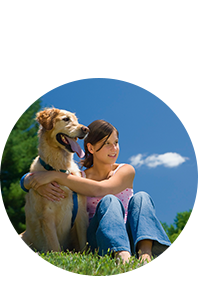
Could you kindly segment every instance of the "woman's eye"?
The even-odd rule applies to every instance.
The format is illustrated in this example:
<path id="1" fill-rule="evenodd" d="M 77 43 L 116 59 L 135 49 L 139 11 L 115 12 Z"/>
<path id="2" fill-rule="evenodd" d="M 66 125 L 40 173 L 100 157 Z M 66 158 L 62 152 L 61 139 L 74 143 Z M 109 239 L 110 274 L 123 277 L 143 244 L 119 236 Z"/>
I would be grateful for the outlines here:
<path id="1" fill-rule="evenodd" d="M 68 117 L 64 118 L 63 117 L 63 121 L 67 122 L 68 121 L 71 119 Z"/>
<path id="2" fill-rule="evenodd" d="M 117 145 L 119 142 L 117 141 L 116 140 L 113 144 Z M 109 142 L 105 142 L 105 145 L 110 145 L 110 143 Z"/>

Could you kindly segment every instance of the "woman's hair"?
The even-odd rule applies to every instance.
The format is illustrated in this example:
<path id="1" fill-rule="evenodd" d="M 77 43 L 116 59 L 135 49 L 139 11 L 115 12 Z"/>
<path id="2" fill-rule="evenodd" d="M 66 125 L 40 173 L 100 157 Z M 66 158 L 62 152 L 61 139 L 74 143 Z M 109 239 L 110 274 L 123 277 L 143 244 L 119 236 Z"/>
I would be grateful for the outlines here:
<path id="1" fill-rule="evenodd" d="M 105 143 L 112 133 L 114 131 L 116 131 L 118 138 L 119 136 L 119 134 L 117 130 L 114 126 L 107 122 L 103 120 L 95 120 L 95 121 L 91 123 L 88 127 L 90 131 L 89 132 L 88 136 L 84 139 L 84 145 L 85 155 L 84 159 L 80 161 L 81 167 L 83 167 L 90 168 L 93 164 L 93 155 L 88 151 L 87 144 L 90 143 L 93 145 L 100 141 L 104 138 L 106 137 L 106 138 L 101 146 L 97 151 L 98 151 L 103 147 Z"/>

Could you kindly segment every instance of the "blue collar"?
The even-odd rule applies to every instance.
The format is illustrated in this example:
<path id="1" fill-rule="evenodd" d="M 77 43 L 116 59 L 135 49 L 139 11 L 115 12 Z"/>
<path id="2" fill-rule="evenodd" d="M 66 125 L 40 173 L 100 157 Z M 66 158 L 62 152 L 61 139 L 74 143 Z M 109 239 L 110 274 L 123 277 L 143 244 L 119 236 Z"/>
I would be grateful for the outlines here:
<path id="1" fill-rule="evenodd" d="M 50 171 L 55 171 L 55 169 L 51 166 L 48 164 L 47 164 L 39 157 L 40 164 L 47 170 Z M 61 172 L 65 173 L 70 171 L 66 170 L 61 170 L 60 168 L 60 172 Z"/>
<path id="2" fill-rule="evenodd" d="M 72 216 L 71 223 L 71 229 L 73 226 L 77 215 L 78 209 L 78 199 L 77 194 L 76 192 L 72 192 L 73 204 Z M 55 169 L 48 164 L 47 164 L 39 157 L 40 164 L 47 170 L 50 171 L 54 171 Z M 67 173 L 65 172 L 69 173 L 68 172 L 70 173 L 69 170 L 60 170 L 60 172 Z"/>

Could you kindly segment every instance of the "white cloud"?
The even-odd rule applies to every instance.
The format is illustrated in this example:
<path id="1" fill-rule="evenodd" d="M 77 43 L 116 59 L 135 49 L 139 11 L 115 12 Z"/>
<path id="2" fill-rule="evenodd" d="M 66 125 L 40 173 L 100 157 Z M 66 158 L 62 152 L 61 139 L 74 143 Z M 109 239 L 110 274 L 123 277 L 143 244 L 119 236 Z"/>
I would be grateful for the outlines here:
<path id="1" fill-rule="evenodd" d="M 154 154 L 146 157 L 146 155 L 144 154 L 140 154 L 130 157 L 130 163 L 135 167 L 139 167 L 143 165 L 146 165 L 147 167 L 154 168 L 161 165 L 165 167 L 173 168 L 178 166 L 185 162 L 185 161 L 189 159 L 186 157 L 184 157 L 177 153 L 173 152 L 168 152 L 164 154 Z"/>

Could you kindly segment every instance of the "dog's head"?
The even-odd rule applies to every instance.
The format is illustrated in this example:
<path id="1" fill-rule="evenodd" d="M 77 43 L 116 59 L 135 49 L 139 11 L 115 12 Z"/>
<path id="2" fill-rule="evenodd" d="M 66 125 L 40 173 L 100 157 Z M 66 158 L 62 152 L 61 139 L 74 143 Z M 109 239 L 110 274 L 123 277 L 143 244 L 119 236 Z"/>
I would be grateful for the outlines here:
<path id="1" fill-rule="evenodd" d="M 81 159 L 84 155 L 84 153 L 77 142 L 77 138 L 82 139 L 89 133 L 89 128 L 83 125 L 78 123 L 77 117 L 72 113 L 68 111 L 56 109 L 57 108 L 49 108 L 42 111 L 38 112 L 36 118 L 42 127 L 40 130 L 48 134 L 49 139 L 49 143 L 54 146 L 55 145 L 59 147 L 72 153 L 76 152 Z"/>

